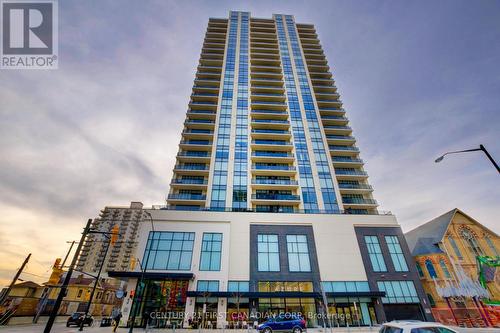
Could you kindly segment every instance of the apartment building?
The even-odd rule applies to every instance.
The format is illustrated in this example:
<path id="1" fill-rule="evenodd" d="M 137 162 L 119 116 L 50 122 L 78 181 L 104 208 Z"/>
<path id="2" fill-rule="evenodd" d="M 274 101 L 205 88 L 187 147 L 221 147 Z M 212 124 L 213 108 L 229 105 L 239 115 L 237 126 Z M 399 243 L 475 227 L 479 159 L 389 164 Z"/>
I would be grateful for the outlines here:
<path id="1" fill-rule="evenodd" d="M 166 205 L 146 209 L 152 220 L 141 219 L 134 256 L 137 264 L 125 270 L 108 268 L 108 276 L 128 281 L 128 290 L 122 306 L 123 324 L 168 326 L 174 323 L 179 327 L 239 327 L 263 321 L 269 316 L 284 312 L 301 312 L 310 327 L 325 325 L 346 326 L 367 326 L 393 319 L 434 319 L 400 227 L 392 214 L 379 211 L 360 154 L 328 63 L 313 25 L 296 23 L 292 15 L 274 15 L 268 19 L 250 17 L 250 13 L 232 11 L 227 18 L 211 18 L 205 35 Z"/>

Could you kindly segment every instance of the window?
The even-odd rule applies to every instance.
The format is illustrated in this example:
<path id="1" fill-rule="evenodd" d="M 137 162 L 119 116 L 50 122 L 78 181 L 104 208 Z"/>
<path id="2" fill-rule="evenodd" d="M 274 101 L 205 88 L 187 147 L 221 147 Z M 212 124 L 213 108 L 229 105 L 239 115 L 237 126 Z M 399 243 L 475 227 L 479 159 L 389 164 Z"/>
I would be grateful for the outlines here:
<path id="1" fill-rule="evenodd" d="M 401 272 L 405 271 L 404 272 L 408 271 L 408 267 L 402 250 L 397 236 L 385 236 L 385 239 L 388 247 L 395 270 L 396 271 Z"/>
<path id="2" fill-rule="evenodd" d="M 483 252 L 478 243 L 474 235 L 470 230 L 466 228 L 462 228 L 460 232 L 462 236 L 467 243 L 470 249 L 474 254 L 475 256 L 479 256 L 483 255 Z"/>
<path id="3" fill-rule="evenodd" d="M 147 267 L 148 269 L 159 270 L 190 270 L 191 266 L 191 262 L 195 233 L 175 232 L 150 232 L 144 255 L 143 262 Z"/>
<path id="4" fill-rule="evenodd" d="M 289 272 L 311 272 L 308 248 L 307 239 L 306 235 L 286 235 L 287 242 L 287 246 L 289 267 Z"/>
<path id="5" fill-rule="evenodd" d="M 449 236 L 448 235 L 448 239 L 454 251 L 457 258 L 461 259 L 463 258 L 461 253 L 458 247 L 456 242 L 453 237 Z"/>
<path id="6" fill-rule="evenodd" d="M 429 259 L 428 258 L 425 262 L 425 265 L 430 277 L 432 278 L 436 278 L 438 277 L 433 264 L 431 260 Z"/>
<path id="7" fill-rule="evenodd" d="M 249 290 L 249 282 L 247 281 L 229 281 L 228 284 L 227 291 L 230 292 L 248 292 Z"/>
<path id="8" fill-rule="evenodd" d="M 384 291 L 387 295 L 381 299 L 383 303 L 419 303 L 419 299 L 414 285 L 413 281 L 378 281 L 377 283 L 379 291 Z"/>
<path id="9" fill-rule="evenodd" d="M 370 260 L 372 265 L 373 271 L 378 272 L 383 272 L 387 271 L 385 263 L 380 246 L 377 236 L 364 236 L 367 247 Z"/>
<path id="10" fill-rule="evenodd" d="M 322 282 L 324 292 L 370 292 L 369 286 L 367 281 L 326 281 Z"/>
<path id="11" fill-rule="evenodd" d="M 445 259 L 440 259 L 439 263 L 442 270 L 444 274 L 445 278 L 451 278 L 450 272 L 449 271 L 444 260 Z"/>
<path id="12" fill-rule="evenodd" d="M 280 272 L 279 251 L 278 236 L 273 234 L 259 234 L 258 237 L 258 271 L 269 272 Z"/>
<path id="13" fill-rule="evenodd" d="M 429 303 L 431 307 L 435 307 L 435 303 L 434 299 L 431 294 L 428 293 L 427 295 L 429 302 Z"/>
<path id="14" fill-rule="evenodd" d="M 257 286 L 259 292 L 281 292 L 285 291 L 294 292 L 313 292 L 313 286 L 312 282 L 304 281 L 305 282 L 285 281 L 259 281 Z"/>
<path id="15" fill-rule="evenodd" d="M 418 263 L 416 263 L 417 272 L 418 272 L 420 278 L 423 278 L 424 277 L 424 273 L 420 264 Z"/>
<path id="16" fill-rule="evenodd" d="M 215 292 L 219 291 L 219 281 L 215 280 L 199 280 L 197 283 L 197 291 L 204 292 Z"/>
<path id="17" fill-rule="evenodd" d="M 491 251 L 493 256 L 498 257 L 499 255 L 495 246 L 490 236 L 486 236 L 485 238 L 486 242 L 488 245 Z"/>
<path id="18" fill-rule="evenodd" d="M 222 233 L 204 233 L 203 235 L 201 255 L 200 262 L 200 271 L 220 271 L 221 260 L 222 240 Z"/>

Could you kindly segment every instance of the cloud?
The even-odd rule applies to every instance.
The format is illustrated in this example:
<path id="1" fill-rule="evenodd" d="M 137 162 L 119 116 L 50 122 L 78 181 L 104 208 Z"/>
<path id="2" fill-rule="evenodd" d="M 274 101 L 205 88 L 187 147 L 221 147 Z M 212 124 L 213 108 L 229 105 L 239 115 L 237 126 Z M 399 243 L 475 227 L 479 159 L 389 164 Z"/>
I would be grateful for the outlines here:
<path id="1" fill-rule="evenodd" d="M 447 150 L 469 148 L 483 142 L 497 158 L 500 154 L 498 135 L 500 76 L 498 71 L 500 24 L 496 16 L 499 3 L 483 2 L 471 7 L 469 2 L 447 2 L 418 4 L 331 2 L 284 2 L 252 1 L 200 2 L 152 1 L 145 5 L 139 2 L 66 2 L 60 2 L 60 69 L 56 71 L 2 71 L 0 97 L 0 201 L 1 283 L 5 283 L 30 251 L 35 255 L 29 270 L 44 276 L 54 259 L 67 253 L 66 240 L 77 238 L 87 218 L 94 217 L 104 205 L 127 205 L 130 201 L 141 200 L 147 205 L 162 203 L 168 187 L 208 17 L 226 17 L 230 9 L 250 10 L 255 16 L 270 17 L 274 12 L 295 14 L 298 22 L 315 24 L 341 94 L 378 200 L 382 208 L 395 212 L 404 229 L 409 229 L 456 206 L 497 232 L 496 213 L 500 194 L 495 172 L 481 154 L 446 158 L 440 165 L 432 163 L 435 157 Z"/>

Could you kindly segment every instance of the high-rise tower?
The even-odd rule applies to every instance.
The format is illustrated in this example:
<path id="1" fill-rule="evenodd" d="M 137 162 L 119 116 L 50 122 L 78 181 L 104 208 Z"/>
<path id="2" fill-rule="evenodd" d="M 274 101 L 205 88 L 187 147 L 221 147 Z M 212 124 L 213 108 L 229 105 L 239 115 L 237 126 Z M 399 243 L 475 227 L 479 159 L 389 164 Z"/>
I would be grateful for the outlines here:
<path id="1" fill-rule="evenodd" d="M 262 212 L 314 212 L 365 214 L 376 213 L 377 204 L 372 195 L 372 190 L 357 147 L 329 66 L 313 25 L 295 23 L 294 17 L 289 15 L 274 15 L 272 19 L 251 18 L 248 12 L 231 12 L 229 19 L 210 19 L 205 38 L 190 100 L 168 200 L 169 208 L 180 210 L 250 210 Z"/>
<path id="2" fill-rule="evenodd" d="M 155 327 L 246 327 L 282 312 L 301 312 L 308 327 L 370 325 L 396 319 L 433 319 L 411 255 L 395 216 L 378 212 L 366 174 L 327 62 L 313 26 L 295 23 L 292 15 L 274 15 L 272 19 L 251 18 L 248 12 L 231 12 L 228 19 L 210 19 L 192 92 L 168 199 L 168 205 L 141 209 L 138 235 L 134 240 L 134 265 L 121 264 L 107 272 L 109 276 L 128 280 L 127 298 L 122 308 L 123 320 L 143 325 L 147 322 Z M 129 208 L 112 208 L 126 213 Z M 324 322 L 328 312 L 333 320 Z M 145 314 L 158 314 L 162 317 L 149 317 Z"/>

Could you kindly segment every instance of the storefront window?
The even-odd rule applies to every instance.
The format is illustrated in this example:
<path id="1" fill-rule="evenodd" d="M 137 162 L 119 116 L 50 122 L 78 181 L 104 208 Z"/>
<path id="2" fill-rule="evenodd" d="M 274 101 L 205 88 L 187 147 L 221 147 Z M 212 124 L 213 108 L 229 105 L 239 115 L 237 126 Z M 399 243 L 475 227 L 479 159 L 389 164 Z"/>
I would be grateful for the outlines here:
<path id="1" fill-rule="evenodd" d="M 381 299 L 383 303 L 419 303 L 419 299 L 414 285 L 413 281 L 378 281 L 377 284 L 380 291 L 384 291 L 387 295 Z"/>
<path id="2" fill-rule="evenodd" d="M 299 292 L 313 292 L 313 286 L 312 282 L 306 282 L 284 281 L 258 281 L 258 292 L 279 292 L 288 291 L 288 292 L 292 291 Z"/>

